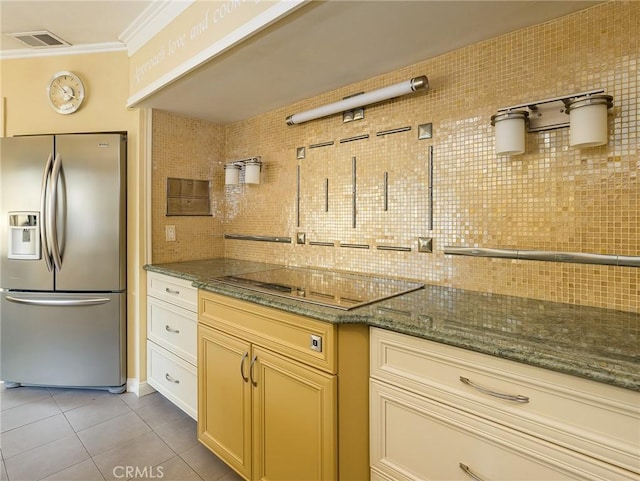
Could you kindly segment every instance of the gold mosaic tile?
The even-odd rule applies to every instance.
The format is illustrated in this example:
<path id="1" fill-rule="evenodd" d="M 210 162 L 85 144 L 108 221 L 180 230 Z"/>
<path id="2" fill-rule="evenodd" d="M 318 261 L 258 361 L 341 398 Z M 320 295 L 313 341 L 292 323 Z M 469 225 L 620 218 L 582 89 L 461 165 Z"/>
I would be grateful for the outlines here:
<path id="1" fill-rule="evenodd" d="M 379 274 L 474 290 L 640 312 L 640 268 L 449 256 L 443 253 L 444 245 L 640 255 L 638 116 L 640 29 L 640 2 L 615 1 L 489 40 L 232 125 L 218 126 L 159 112 L 154 113 L 154 263 L 224 255 L 233 258 Z M 576 151 L 568 146 L 568 128 L 527 134 L 526 154 L 512 157 L 496 156 L 490 116 L 500 107 L 596 89 L 602 88 L 615 99 L 609 118 L 609 145 Z M 338 100 L 353 93 L 378 89 L 423 74 L 431 79 L 431 89 L 365 108 L 365 120 L 343 124 L 340 114 L 295 126 L 286 126 L 285 116 Z M 215 215 L 211 218 L 164 218 L 163 182 L 168 175 L 211 179 Z M 256 155 L 262 156 L 264 167 L 262 185 L 223 186 L 223 162 Z M 223 233 L 292 237 L 291 245 L 221 239 Z M 434 145 L 433 194 L 433 230 L 428 229 L 428 147 Z M 356 157 L 356 227 L 352 223 L 352 159 Z M 169 222 L 176 224 L 179 242 L 164 242 L 164 225 Z M 418 237 L 434 238 L 434 253 L 417 252 Z M 433 123 L 433 139 L 418 140 L 418 124 Z M 410 125 L 410 131 L 378 137 L 377 132 Z M 379 251 L 375 245 L 410 247 L 410 252 Z M 337 248 L 340 242 L 370 245 L 369 249 Z M 300 226 L 296 198 L 297 168 L 300 172 Z M 384 210 L 384 174 L 388 175 L 388 210 Z M 339 140 L 368 133 L 369 139 L 343 143 Z M 308 241 L 334 242 L 336 247 L 312 246 Z M 295 244 L 297 232 L 305 232 L 307 244 Z M 305 146 L 305 159 L 297 159 L 296 148 Z M 333 146 L 310 148 L 313 144 L 334 141 Z M 325 181 L 330 195 L 325 198 Z"/>
<path id="2" fill-rule="evenodd" d="M 161 263 L 210 258 L 223 256 L 222 221 L 224 217 L 224 197 L 219 188 L 211 188 L 212 216 L 166 216 L 166 182 L 168 177 L 172 177 L 211 181 L 212 185 L 220 184 L 223 180 L 222 165 L 224 146 L 224 128 L 208 122 L 184 117 L 160 111 L 153 111 L 152 182 L 152 262 Z M 176 242 L 165 242 L 165 225 L 174 225 L 176 229 Z"/>

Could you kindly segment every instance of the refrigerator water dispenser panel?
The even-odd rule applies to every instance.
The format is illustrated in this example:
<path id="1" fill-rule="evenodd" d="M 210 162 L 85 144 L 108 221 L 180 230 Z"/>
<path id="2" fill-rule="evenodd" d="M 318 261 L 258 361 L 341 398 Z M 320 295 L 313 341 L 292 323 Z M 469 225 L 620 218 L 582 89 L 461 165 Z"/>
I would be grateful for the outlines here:
<path id="1" fill-rule="evenodd" d="M 8 258 L 22 260 L 39 260 L 41 257 L 40 244 L 40 233 L 39 212 L 9 212 L 8 247 Z"/>

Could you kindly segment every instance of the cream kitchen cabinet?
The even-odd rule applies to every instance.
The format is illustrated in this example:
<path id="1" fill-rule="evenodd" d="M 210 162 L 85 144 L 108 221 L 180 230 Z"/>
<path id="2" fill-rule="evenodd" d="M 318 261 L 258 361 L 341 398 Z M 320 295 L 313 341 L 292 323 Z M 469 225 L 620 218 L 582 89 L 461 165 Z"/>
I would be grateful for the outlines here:
<path id="1" fill-rule="evenodd" d="M 371 328 L 370 398 L 371 408 L 371 479 L 376 480 L 527 480 L 640 480 L 640 393 L 392 332 Z"/>
<path id="2" fill-rule="evenodd" d="M 368 370 L 368 335 L 365 326 L 337 326 L 208 292 L 201 291 L 199 305 L 198 348 L 199 370 L 199 399 L 198 436 L 199 440 L 247 480 L 359 480 L 368 478 L 368 422 L 366 374 Z M 339 347 L 340 342 L 351 348 L 342 353 Z"/>
<path id="3" fill-rule="evenodd" d="M 191 286 L 192 282 L 148 271 L 147 306 L 147 371 L 148 383 L 193 418 L 197 420 L 197 289 Z"/>

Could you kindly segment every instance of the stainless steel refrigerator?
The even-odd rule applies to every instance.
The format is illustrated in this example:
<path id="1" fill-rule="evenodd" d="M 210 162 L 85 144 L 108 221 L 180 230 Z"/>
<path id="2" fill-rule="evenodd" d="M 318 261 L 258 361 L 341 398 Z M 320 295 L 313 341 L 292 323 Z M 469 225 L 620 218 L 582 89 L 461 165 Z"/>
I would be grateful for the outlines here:
<path id="1" fill-rule="evenodd" d="M 124 392 L 126 385 L 126 135 L 119 133 L 28 136 L 0 139 L 0 197 L 1 201 L 0 258 L 0 377 L 8 388 L 25 385 L 107 388 L 113 392 Z"/>

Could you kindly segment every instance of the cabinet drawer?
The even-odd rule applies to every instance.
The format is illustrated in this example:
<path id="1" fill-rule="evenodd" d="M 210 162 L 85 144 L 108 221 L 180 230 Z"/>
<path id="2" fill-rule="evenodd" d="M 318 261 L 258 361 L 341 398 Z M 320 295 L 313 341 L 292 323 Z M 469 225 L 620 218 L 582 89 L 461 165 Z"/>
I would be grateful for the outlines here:
<path id="1" fill-rule="evenodd" d="M 151 272 L 147 272 L 147 294 L 165 301 L 195 312 L 197 311 L 197 288 L 193 287 L 191 281 L 186 280 Z"/>
<path id="2" fill-rule="evenodd" d="M 638 479 L 632 473 L 497 424 L 401 389 L 372 380 L 370 388 L 371 418 L 371 447 L 372 479 L 469 481 L 473 478 L 462 469 L 464 465 L 481 480 L 554 480 L 627 480 Z"/>
<path id="3" fill-rule="evenodd" d="M 187 361 L 195 365 L 197 357 L 197 314 L 176 306 L 148 296 L 147 305 L 147 337 L 160 345 L 173 352 Z"/>
<path id="4" fill-rule="evenodd" d="M 336 325 L 315 320 L 274 309 L 200 290 L 199 321 L 202 323 L 270 349 L 298 361 L 334 374 L 337 368 Z M 313 335 L 316 339 L 317 350 L 312 349 Z"/>
<path id="5" fill-rule="evenodd" d="M 499 358 L 383 330 L 371 328 L 371 377 L 383 380 L 486 418 L 529 433 L 633 471 L 640 474 L 640 393 Z M 461 381 L 461 376 L 480 387 L 494 392 L 528 397 L 528 403 L 497 398 Z"/>
<path id="6" fill-rule="evenodd" d="M 147 344 L 148 366 L 148 383 L 193 418 L 197 420 L 197 371 L 195 367 L 161 347 L 148 340 Z"/>

